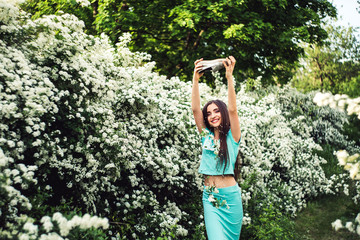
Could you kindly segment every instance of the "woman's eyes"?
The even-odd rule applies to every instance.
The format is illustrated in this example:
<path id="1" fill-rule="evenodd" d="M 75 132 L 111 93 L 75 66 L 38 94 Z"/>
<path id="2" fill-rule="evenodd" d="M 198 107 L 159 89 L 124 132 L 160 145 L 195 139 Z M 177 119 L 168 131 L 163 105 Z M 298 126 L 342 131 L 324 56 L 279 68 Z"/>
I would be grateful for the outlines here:
<path id="1" fill-rule="evenodd" d="M 213 111 L 215 112 L 213 113 L 219 113 L 221 111 L 217 109 Z M 211 112 L 207 112 L 207 116 L 210 116 L 211 114 Z"/>

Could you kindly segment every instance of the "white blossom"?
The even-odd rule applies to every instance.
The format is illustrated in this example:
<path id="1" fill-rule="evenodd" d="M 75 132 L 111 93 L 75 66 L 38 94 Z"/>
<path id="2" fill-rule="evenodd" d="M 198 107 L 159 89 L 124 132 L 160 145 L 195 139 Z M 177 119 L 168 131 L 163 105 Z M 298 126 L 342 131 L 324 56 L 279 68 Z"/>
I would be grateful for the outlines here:
<path id="1" fill-rule="evenodd" d="M 345 165 L 346 163 L 346 159 L 347 159 L 349 155 L 346 151 L 342 150 L 339 150 L 341 151 L 338 151 L 336 155 L 339 161 L 340 166 L 341 165 Z"/>
<path id="2" fill-rule="evenodd" d="M 352 222 L 346 222 L 345 227 L 347 229 L 351 232 L 355 232 L 354 225 Z"/>
<path id="3" fill-rule="evenodd" d="M 42 216 L 41 222 L 43 226 L 43 227 L 48 234 L 53 228 L 53 223 L 51 222 L 51 218 L 48 216 L 44 216 L 43 218 Z"/>
<path id="4" fill-rule="evenodd" d="M 335 230 L 336 231 L 340 230 L 341 229 L 344 227 L 341 222 L 342 221 L 338 219 L 331 224 L 332 226 Z"/>
<path id="5" fill-rule="evenodd" d="M 23 227 L 23 229 L 27 231 L 30 234 L 37 234 L 38 231 L 38 227 L 32 223 L 28 222 L 26 222 Z"/>
<path id="6" fill-rule="evenodd" d="M 211 193 L 208 198 L 208 201 L 211 202 L 216 202 L 216 201 L 213 195 Z"/>
<path id="7" fill-rule="evenodd" d="M 358 216 L 355 218 L 355 222 L 357 222 L 360 226 L 360 213 L 356 215 Z M 360 234 L 359 233 L 359 235 L 360 235 Z"/>

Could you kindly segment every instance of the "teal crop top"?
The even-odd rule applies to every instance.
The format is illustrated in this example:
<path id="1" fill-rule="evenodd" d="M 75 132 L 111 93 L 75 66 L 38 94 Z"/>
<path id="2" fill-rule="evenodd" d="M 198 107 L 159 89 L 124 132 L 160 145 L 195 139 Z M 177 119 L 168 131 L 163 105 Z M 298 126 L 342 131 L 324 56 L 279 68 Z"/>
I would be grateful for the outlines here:
<path id="1" fill-rule="evenodd" d="M 224 165 L 220 166 L 218 163 L 217 152 L 218 151 L 215 146 L 214 139 L 214 134 L 210 130 L 206 128 L 207 129 L 202 131 L 208 131 L 208 134 L 204 137 L 202 137 L 202 154 L 200 166 L 198 172 L 202 174 L 209 175 L 217 175 L 234 174 L 235 163 L 238 153 L 238 146 L 239 148 L 241 137 L 239 141 L 240 142 L 236 142 L 233 137 L 230 129 L 226 137 L 227 146 L 228 150 L 228 155 L 230 159 L 230 164 L 228 164 L 224 173 Z"/>

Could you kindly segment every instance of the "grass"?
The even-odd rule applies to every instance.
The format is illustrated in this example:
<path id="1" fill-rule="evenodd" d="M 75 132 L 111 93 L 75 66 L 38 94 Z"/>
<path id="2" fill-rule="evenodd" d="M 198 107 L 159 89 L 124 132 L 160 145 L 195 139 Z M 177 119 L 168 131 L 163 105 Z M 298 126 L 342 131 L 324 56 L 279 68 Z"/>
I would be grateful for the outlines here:
<path id="1" fill-rule="evenodd" d="M 298 234 L 304 236 L 304 239 L 313 240 L 359 240 L 360 236 L 349 232 L 348 230 L 344 229 L 338 231 L 332 230 L 331 223 L 337 219 L 341 219 L 343 223 L 347 221 L 354 220 L 356 216 L 355 214 L 359 212 L 360 207 L 355 205 L 349 196 L 341 195 L 339 196 L 323 196 L 318 198 L 313 201 L 309 202 L 306 208 L 300 212 L 295 220 L 295 229 Z"/>

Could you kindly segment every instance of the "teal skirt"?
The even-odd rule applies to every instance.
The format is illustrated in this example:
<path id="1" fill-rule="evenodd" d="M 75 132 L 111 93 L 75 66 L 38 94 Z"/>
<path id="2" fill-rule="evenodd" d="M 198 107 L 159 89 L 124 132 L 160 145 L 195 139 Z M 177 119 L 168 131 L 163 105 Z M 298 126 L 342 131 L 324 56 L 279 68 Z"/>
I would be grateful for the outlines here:
<path id="1" fill-rule="evenodd" d="M 211 191 L 204 186 L 203 196 L 202 200 L 203 202 L 205 223 L 207 235 L 209 240 L 240 240 L 240 234 L 241 230 L 243 215 L 243 209 L 241 197 L 241 188 L 237 185 L 224 188 L 218 188 L 218 192 Z"/>

